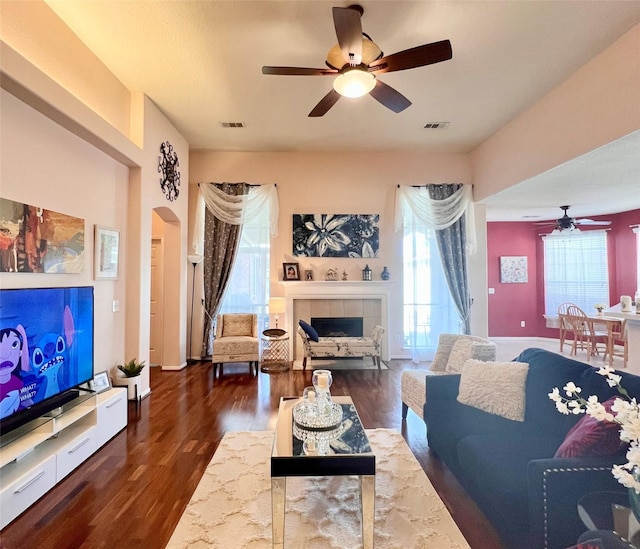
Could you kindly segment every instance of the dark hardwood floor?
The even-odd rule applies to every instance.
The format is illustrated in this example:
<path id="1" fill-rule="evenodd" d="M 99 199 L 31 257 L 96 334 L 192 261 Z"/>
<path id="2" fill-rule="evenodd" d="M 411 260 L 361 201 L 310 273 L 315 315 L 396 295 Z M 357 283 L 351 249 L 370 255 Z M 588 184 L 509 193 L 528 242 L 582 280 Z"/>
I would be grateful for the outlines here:
<path id="1" fill-rule="evenodd" d="M 166 545 L 218 444 L 226 431 L 249 430 L 271 430 L 274 425 L 279 397 L 301 393 L 304 387 L 311 384 L 311 372 L 298 371 L 274 374 L 259 373 L 257 377 L 251 376 L 247 365 L 225 365 L 223 376 L 213 382 L 211 364 L 202 362 L 175 373 L 154 368 L 150 371 L 152 394 L 138 405 L 129 402 L 129 426 L 0 533 L 0 544 L 4 549 L 49 548 L 161 548 Z M 428 450 L 424 423 L 410 411 L 406 423 L 401 421 L 400 376 L 402 368 L 412 367 L 393 360 L 388 371 L 367 370 L 333 371 L 332 394 L 352 396 L 365 428 L 392 428 L 401 432 L 473 549 L 498 549 L 502 546 L 496 533 L 443 464 Z"/>

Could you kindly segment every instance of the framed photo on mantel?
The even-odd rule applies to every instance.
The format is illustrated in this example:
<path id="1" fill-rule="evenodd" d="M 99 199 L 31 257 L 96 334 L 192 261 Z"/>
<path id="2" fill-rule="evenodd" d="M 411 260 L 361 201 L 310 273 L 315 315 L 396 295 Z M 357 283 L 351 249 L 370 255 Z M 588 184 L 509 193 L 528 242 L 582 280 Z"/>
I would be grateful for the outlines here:
<path id="1" fill-rule="evenodd" d="M 283 281 L 294 280 L 300 280 L 300 274 L 299 263 L 283 263 Z"/>

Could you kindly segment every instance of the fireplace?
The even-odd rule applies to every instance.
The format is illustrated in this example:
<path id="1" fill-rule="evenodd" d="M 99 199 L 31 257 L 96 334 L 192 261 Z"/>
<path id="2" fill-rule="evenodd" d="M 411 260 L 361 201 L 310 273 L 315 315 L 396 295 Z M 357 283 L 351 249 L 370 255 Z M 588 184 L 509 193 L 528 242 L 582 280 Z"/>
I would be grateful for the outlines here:
<path id="1" fill-rule="evenodd" d="M 311 324 L 316 330 L 321 337 L 363 337 L 363 317 L 311 317 Z"/>
<path id="2" fill-rule="evenodd" d="M 301 338 L 290 334 L 296 334 L 298 327 L 298 320 L 302 319 L 311 324 L 313 319 L 357 317 L 362 319 L 362 335 L 369 335 L 376 325 L 381 325 L 386 331 L 383 339 L 382 360 L 388 360 L 389 339 L 388 320 L 388 307 L 389 283 L 385 281 L 294 281 L 283 283 L 286 306 L 285 325 L 290 335 L 289 342 L 290 356 L 297 360 L 302 358 L 304 354 Z"/>

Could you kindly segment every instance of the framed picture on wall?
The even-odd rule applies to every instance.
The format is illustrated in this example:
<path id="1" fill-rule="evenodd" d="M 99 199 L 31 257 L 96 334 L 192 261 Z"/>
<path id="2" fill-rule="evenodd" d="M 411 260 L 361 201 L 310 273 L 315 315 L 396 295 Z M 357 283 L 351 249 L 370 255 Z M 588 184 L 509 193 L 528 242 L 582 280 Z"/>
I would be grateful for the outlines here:
<path id="1" fill-rule="evenodd" d="M 300 276 L 299 263 L 283 263 L 283 280 L 300 280 Z"/>
<path id="2" fill-rule="evenodd" d="M 528 264 L 526 256 L 500 256 L 500 283 L 528 283 Z"/>
<path id="3" fill-rule="evenodd" d="M 94 277 L 96 280 L 103 279 L 110 279 L 114 280 L 118 278 L 119 258 L 119 243 L 120 231 L 99 225 L 95 225 L 95 231 L 94 254 Z"/>

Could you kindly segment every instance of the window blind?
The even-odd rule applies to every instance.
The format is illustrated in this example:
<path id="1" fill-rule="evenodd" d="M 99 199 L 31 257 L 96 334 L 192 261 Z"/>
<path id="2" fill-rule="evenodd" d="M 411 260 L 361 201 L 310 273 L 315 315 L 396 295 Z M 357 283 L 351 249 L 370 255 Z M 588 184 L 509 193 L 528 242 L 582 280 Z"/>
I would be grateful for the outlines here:
<path id="1" fill-rule="evenodd" d="M 545 298 L 545 315 L 555 316 L 560 304 L 567 302 L 575 303 L 587 313 L 591 313 L 595 304 L 600 303 L 609 306 L 609 283 L 607 241 L 607 232 L 603 230 L 597 230 L 544 236 L 544 276 Z"/>

